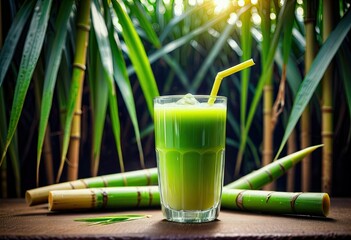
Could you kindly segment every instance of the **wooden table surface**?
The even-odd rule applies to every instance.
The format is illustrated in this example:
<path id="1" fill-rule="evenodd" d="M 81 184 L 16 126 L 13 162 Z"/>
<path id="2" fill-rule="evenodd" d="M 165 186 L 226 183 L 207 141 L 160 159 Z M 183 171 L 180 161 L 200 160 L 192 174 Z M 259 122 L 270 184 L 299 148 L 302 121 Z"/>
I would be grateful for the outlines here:
<path id="1" fill-rule="evenodd" d="M 194 224 L 183 224 L 168 222 L 163 219 L 161 211 L 157 209 L 151 210 L 141 210 L 74 213 L 52 213 L 47 210 L 47 205 L 28 207 L 25 203 L 24 199 L 0 200 L 0 239 L 257 239 L 351 239 L 351 198 L 346 198 L 331 199 L 331 210 L 328 218 L 320 218 L 305 216 L 285 216 L 222 210 L 218 219 L 212 223 Z M 128 222 L 123 222 L 106 225 L 91 225 L 73 220 L 82 217 L 103 216 L 126 213 L 148 214 L 152 217 Z"/>

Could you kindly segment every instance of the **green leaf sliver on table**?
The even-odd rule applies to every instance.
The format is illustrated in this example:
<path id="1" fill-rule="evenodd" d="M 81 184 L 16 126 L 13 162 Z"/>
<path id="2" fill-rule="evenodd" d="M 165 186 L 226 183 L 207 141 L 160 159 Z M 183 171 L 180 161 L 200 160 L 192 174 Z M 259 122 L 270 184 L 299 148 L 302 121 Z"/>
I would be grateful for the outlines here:
<path id="1" fill-rule="evenodd" d="M 134 214 L 128 214 L 124 215 L 120 214 L 120 215 L 107 216 L 99 217 L 87 218 L 83 218 L 75 219 L 74 221 L 91 223 L 92 224 L 100 224 L 105 225 L 114 223 L 121 222 L 136 220 L 146 218 L 150 218 L 151 216 L 152 215 Z"/>

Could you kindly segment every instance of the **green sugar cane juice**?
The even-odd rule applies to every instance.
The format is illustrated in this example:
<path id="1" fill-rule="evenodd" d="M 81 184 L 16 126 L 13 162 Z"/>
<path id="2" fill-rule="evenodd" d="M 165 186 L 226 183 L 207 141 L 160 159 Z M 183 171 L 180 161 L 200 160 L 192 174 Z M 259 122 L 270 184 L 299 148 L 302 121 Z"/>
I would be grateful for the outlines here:
<path id="1" fill-rule="evenodd" d="M 183 222 L 202 222 L 214 220 L 218 216 L 223 180 L 225 139 L 226 113 L 226 97 L 217 97 L 215 103 L 207 104 L 209 96 L 198 96 L 186 95 L 185 97 L 179 96 L 167 96 L 155 98 L 154 113 L 156 152 L 158 161 L 159 181 L 161 196 L 161 201 L 164 214 L 168 220 Z"/>

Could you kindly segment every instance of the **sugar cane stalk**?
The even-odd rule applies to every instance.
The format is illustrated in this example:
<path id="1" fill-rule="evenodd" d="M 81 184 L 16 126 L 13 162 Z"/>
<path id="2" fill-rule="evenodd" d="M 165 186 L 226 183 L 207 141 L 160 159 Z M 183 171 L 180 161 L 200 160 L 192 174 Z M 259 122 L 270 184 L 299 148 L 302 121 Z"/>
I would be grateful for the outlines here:
<path id="1" fill-rule="evenodd" d="M 322 80 L 322 128 L 321 133 L 322 137 L 322 141 L 325 146 L 322 153 L 322 190 L 331 193 L 332 172 L 333 150 L 333 98 L 332 94 L 333 86 L 333 63 L 330 63 L 329 67 L 328 67 Z M 338 3 L 330 0 L 323 0 L 323 41 L 327 41 L 326 40 L 333 29 L 336 12 L 338 8 Z"/>
<path id="2" fill-rule="evenodd" d="M 314 59 L 316 46 L 315 33 L 315 13 L 314 15 L 315 10 L 313 6 L 316 4 L 316 1 L 312 1 L 308 0 L 309 1 L 304 1 L 305 11 L 304 25 L 305 25 L 306 32 L 305 36 L 306 40 L 305 61 L 305 75 L 308 73 Z M 301 119 L 301 132 L 300 136 L 301 140 L 301 148 L 304 148 L 310 145 L 311 141 L 311 126 L 310 105 L 308 104 L 302 114 Z M 301 167 L 302 171 L 301 178 L 301 190 L 305 192 L 310 191 L 311 182 L 311 165 L 310 156 L 306 156 L 302 161 L 302 165 Z"/>
<path id="3" fill-rule="evenodd" d="M 330 199 L 328 193 L 304 193 L 300 192 L 296 193 L 292 192 L 279 192 L 255 190 L 223 189 L 221 205 L 224 208 L 238 210 L 278 214 L 288 214 L 309 215 L 326 217 L 328 215 L 330 206 Z"/>
<path id="4" fill-rule="evenodd" d="M 123 186 L 132 186 L 157 185 L 157 168 L 147 169 L 113 174 L 97 177 L 88 178 L 46 186 L 29 190 L 26 193 L 26 203 L 30 206 L 48 202 L 48 196 L 50 191 L 59 190 L 83 189 L 86 188 L 112 187 Z"/>
<path id="5" fill-rule="evenodd" d="M 239 179 L 225 186 L 225 188 L 236 189 L 260 189 L 265 185 L 275 180 L 282 175 L 296 164 L 302 160 L 305 156 L 309 154 L 316 149 L 323 145 L 317 145 L 315 146 L 309 147 L 289 155 L 283 158 L 277 160 Z"/>
<path id="6" fill-rule="evenodd" d="M 74 70 L 77 73 L 72 75 L 77 78 L 72 81 L 79 81 L 79 86 L 78 95 L 76 99 L 75 106 L 74 115 L 72 121 L 71 134 L 70 141 L 70 145 L 68 153 L 68 158 L 69 162 L 67 170 L 68 170 L 67 176 L 68 180 L 76 180 L 78 177 L 79 151 L 81 130 L 80 122 L 82 110 L 81 112 L 82 99 L 83 85 L 86 66 L 86 55 L 88 43 L 90 26 L 90 0 L 80 1 L 78 9 L 77 31 L 76 48 L 75 58 L 73 64 Z"/>
<path id="7" fill-rule="evenodd" d="M 155 207 L 160 207 L 160 194 L 157 186 L 150 186 L 148 187 L 122 187 L 100 188 L 69 190 L 71 191 L 61 190 L 51 191 L 49 194 L 49 211 L 55 211 L 80 210 L 99 209 L 115 209 Z M 304 193 L 278 192 L 255 190 L 250 190 L 228 189 L 224 188 L 221 203 L 222 207 L 227 209 L 258 212 L 280 214 L 292 214 L 322 216 L 327 216 L 329 211 L 330 203 L 329 195 L 325 193 Z"/>
<path id="8" fill-rule="evenodd" d="M 65 210 L 76 210 L 99 209 L 119 209 L 128 208 L 151 207 L 155 207 L 160 206 L 160 197 L 158 189 L 158 186 L 151 186 L 147 187 L 117 187 L 101 188 L 81 189 L 66 191 L 61 190 L 51 191 L 48 198 L 49 206 L 49 210 L 54 211 Z"/>

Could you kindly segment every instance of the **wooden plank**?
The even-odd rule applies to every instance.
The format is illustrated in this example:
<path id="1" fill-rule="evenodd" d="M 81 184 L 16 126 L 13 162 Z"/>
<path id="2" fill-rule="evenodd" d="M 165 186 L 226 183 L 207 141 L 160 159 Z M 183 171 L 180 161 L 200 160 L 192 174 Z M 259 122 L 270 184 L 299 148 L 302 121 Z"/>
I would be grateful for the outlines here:
<path id="1" fill-rule="evenodd" d="M 351 199 L 332 199 L 329 218 L 320 218 L 301 216 L 282 216 L 222 210 L 218 220 L 210 223 L 198 224 L 183 224 L 168 222 L 163 219 L 161 211 L 157 209 L 151 210 L 139 210 L 99 212 L 55 213 L 49 212 L 46 205 L 28 207 L 23 199 L 7 200 L 1 199 L 0 204 L 0 239 L 43 239 L 47 238 L 54 239 L 98 239 L 102 238 L 117 239 L 128 239 L 132 238 L 145 239 L 185 239 L 189 238 L 204 239 L 243 239 L 264 239 L 268 238 L 283 239 L 332 239 L 351 239 Z M 91 225 L 73 220 L 77 218 L 97 216 L 103 216 L 127 213 L 150 214 L 151 218 L 137 220 L 130 222 L 124 222 L 107 225 Z"/>

